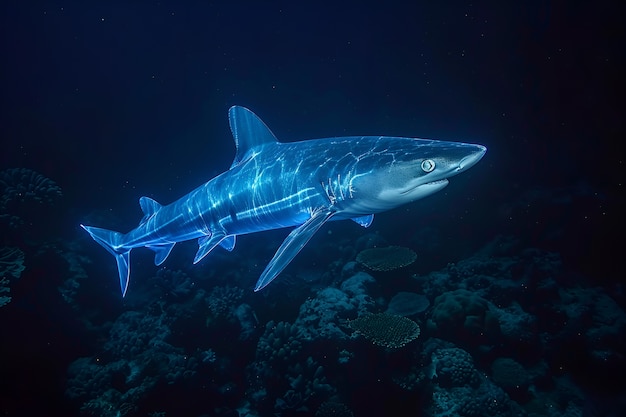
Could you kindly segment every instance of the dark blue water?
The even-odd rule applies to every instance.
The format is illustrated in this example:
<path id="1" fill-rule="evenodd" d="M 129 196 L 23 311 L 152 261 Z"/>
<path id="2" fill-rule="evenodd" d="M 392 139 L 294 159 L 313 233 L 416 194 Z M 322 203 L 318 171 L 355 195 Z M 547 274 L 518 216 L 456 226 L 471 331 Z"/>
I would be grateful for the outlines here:
<path id="1" fill-rule="evenodd" d="M 463 3 L 382 6 L 376 2 L 280 3 L 228 2 L 67 4 L 11 1 L 2 7 L 0 199 L 0 414 L 8 416 L 466 416 L 620 416 L 624 411 L 626 326 L 623 255 L 624 163 L 624 34 L 618 5 L 505 4 L 487 7 Z M 230 167 L 235 152 L 226 114 L 231 105 L 247 106 L 260 116 L 281 141 L 352 135 L 408 136 L 481 143 L 489 149 L 484 159 L 436 195 L 378 216 L 367 230 L 350 221 L 327 224 L 271 286 L 254 294 L 254 284 L 289 230 L 279 230 L 239 237 L 231 254 L 219 248 L 195 266 L 196 241 L 179 244 L 162 267 L 155 267 L 151 250 L 133 250 L 129 295 L 121 298 L 114 259 L 78 227 L 81 222 L 125 232 L 135 227 L 142 216 L 137 199 L 146 195 L 166 205 Z M 349 320 L 388 311 L 405 314 L 421 327 L 419 337 L 398 348 L 377 345 L 355 331 Z M 413 264 L 388 271 L 373 271 L 354 261 L 363 249 L 399 245 L 417 253 Z M 394 317 L 374 331 L 384 340 Z"/>

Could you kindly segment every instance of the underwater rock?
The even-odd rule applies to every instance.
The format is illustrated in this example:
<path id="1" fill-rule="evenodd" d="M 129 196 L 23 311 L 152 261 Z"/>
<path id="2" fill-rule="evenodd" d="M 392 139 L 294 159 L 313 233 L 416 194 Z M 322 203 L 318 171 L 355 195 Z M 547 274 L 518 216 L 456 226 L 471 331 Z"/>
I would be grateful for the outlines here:
<path id="1" fill-rule="evenodd" d="M 418 314 L 426 310 L 430 305 L 428 298 L 421 294 L 406 292 L 399 292 L 391 299 L 386 312 L 392 314 L 406 316 L 410 316 Z"/>

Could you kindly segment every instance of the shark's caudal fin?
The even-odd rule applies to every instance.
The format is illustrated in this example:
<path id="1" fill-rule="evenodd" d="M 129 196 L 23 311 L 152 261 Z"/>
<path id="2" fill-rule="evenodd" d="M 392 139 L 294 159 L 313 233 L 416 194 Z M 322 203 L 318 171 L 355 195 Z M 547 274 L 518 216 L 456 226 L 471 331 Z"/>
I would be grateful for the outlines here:
<path id="1" fill-rule="evenodd" d="M 116 258 L 122 295 L 125 296 L 128 287 L 130 271 L 129 262 L 130 249 L 120 248 L 120 244 L 123 234 L 118 232 L 108 230 L 104 229 L 82 225 L 80 226 L 89 233 L 93 239 L 110 252 Z"/>

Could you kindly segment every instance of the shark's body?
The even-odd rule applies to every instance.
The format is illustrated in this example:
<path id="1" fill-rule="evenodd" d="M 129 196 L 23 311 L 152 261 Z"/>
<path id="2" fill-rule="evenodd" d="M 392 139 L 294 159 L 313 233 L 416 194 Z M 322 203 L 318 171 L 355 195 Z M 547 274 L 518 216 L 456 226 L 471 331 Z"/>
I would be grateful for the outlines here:
<path id="1" fill-rule="evenodd" d="M 218 245 L 230 250 L 234 248 L 236 235 L 296 226 L 279 248 L 256 284 L 255 291 L 265 288 L 282 271 L 323 224 L 330 220 L 352 219 L 365 228 L 371 224 L 373 215 L 434 193 L 447 185 L 447 178 L 466 170 L 480 160 L 486 151 L 482 145 L 407 138 L 375 136 L 341 137 L 280 144 L 262 121 L 250 111 L 236 105 L 229 110 L 230 125 L 237 147 L 236 156 L 231 168 L 171 204 L 164 206 L 147 197 L 141 197 L 140 204 L 144 216 L 137 228 L 125 234 L 88 226 L 82 226 L 99 243 L 116 257 L 122 294 L 126 293 L 130 275 L 129 258 L 131 248 L 148 247 L 156 252 L 155 265 L 163 263 L 176 243 L 197 238 L 200 246 L 193 263 L 199 261 Z"/>

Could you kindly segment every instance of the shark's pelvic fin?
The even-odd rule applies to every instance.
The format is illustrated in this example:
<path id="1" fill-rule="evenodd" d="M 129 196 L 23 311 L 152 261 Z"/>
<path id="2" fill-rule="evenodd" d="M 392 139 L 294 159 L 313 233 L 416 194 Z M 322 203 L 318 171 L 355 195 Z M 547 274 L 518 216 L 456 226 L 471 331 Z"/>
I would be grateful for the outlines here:
<path id="1" fill-rule="evenodd" d="M 355 222 L 361 226 L 365 228 L 369 227 L 372 223 L 374 219 L 374 215 L 370 213 L 370 215 L 363 216 L 351 219 Z"/>
<path id="2" fill-rule="evenodd" d="M 283 242 L 266 268 L 257 282 L 254 290 L 255 292 L 261 290 L 277 277 L 283 270 L 308 242 L 317 231 L 332 217 L 335 212 L 328 210 L 318 210 L 304 223 L 292 231 Z"/>
<path id="3" fill-rule="evenodd" d="M 240 164 L 251 157 L 250 151 L 254 148 L 266 144 L 279 142 L 275 136 L 265 124 L 262 120 L 258 118 L 255 114 L 246 108 L 239 106 L 234 106 L 229 109 L 229 122 L 230 126 L 236 146 L 236 154 L 231 168 Z"/>
<path id="4" fill-rule="evenodd" d="M 219 245 L 226 249 L 226 250 L 231 251 L 234 249 L 236 240 L 235 235 L 227 235 L 222 231 L 218 231 L 208 236 L 198 239 L 199 248 L 194 259 L 193 263 L 196 264 L 212 251 L 216 247 Z"/>
<path id="5" fill-rule="evenodd" d="M 99 228 L 81 225 L 81 227 L 87 231 L 91 235 L 93 239 L 115 256 L 117 264 L 122 295 L 124 297 L 128 288 L 130 274 L 129 261 L 130 250 L 120 246 L 119 244 L 122 240 L 124 234 L 117 232 Z"/>

